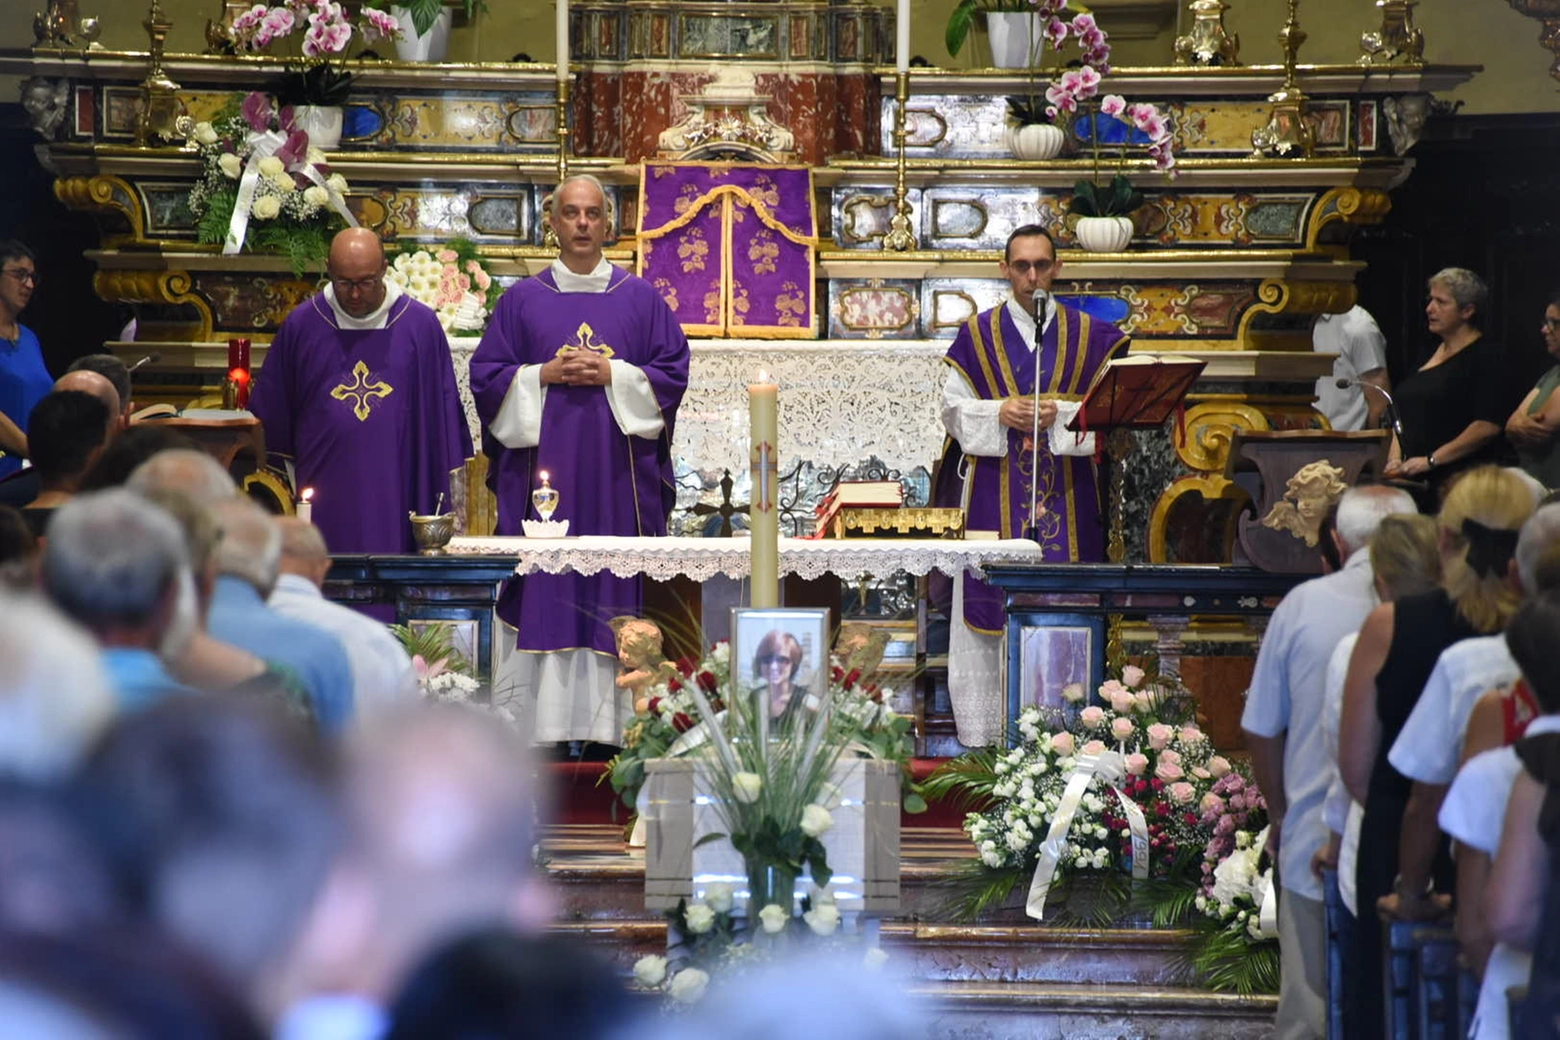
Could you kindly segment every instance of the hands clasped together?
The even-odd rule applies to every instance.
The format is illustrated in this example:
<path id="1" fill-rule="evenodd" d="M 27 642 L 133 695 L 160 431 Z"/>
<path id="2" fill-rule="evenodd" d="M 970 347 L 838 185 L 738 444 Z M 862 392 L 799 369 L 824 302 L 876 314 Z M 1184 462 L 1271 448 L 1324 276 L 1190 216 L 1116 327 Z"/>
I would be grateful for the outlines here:
<path id="1" fill-rule="evenodd" d="M 604 355 L 588 350 L 565 349 L 552 359 L 543 364 L 540 375 L 541 385 L 560 384 L 575 386 L 608 386 L 612 380 L 610 360 Z"/>

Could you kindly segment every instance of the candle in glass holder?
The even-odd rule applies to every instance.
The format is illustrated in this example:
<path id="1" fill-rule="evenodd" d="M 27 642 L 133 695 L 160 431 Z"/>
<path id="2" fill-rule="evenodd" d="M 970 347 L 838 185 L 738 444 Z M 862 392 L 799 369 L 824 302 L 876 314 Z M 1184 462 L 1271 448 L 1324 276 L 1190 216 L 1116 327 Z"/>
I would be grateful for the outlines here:
<path id="1" fill-rule="evenodd" d="M 228 342 L 227 385 L 224 397 L 224 406 L 240 409 L 247 408 L 252 378 L 250 355 L 251 341 L 247 338 L 232 338 Z"/>
<path id="2" fill-rule="evenodd" d="M 551 487 L 549 475 L 546 471 L 540 471 L 541 486 L 535 489 L 532 494 L 532 504 L 541 520 L 545 522 L 549 522 L 560 504 L 560 495 L 558 491 Z"/>
<path id="3" fill-rule="evenodd" d="M 312 523 L 312 498 L 315 491 L 311 486 L 301 489 L 295 508 L 297 518 L 307 523 Z"/>
<path id="4" fill-rule="evenodd" d="M 748 385 L 750 417 L 750 453 L 751 475 L 750 519 L 751 605 L 755 607 L 778 607 L 778 522 L 777 493 L 778 387 L 763 370 L 759 372 L 756 382 Z"/>

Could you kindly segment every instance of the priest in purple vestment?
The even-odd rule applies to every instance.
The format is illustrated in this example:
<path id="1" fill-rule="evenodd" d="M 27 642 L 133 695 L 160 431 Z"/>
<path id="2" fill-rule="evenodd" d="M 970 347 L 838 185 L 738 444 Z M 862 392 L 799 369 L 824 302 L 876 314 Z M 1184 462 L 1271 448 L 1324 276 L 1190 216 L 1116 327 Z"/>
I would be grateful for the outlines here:
<path id="1" fill-rule="evenodd" d="M 268 452 L 293 458 L 297 487 L 313 487 L 313 521 L 334 551 L 345 553 L 407 553 L 415 549 L 408 513 L 431 514 L 441 499 L 450 508 L 450 474 L 472 455 L 471 437 L 458 393 L 448 340 L 434 312 L 383 278 L 387 262 L 378 236 L 368 229 L 352 228 L 337 233 L 330 248 L 325 289 L 301 303 L 281 324 L 256 383 L 249 408 L 262 422 Z"/>
<path id="2" fill-rule="evenodd" d="M 675 499 L 671 446 L 675 414 L 688 381 L 689 347 L 674 313 L 649 283 L 610 264 L 601 253 L 609 221 L 605 191 L 594 177 L 568 179 L 555 193 L 550 220 L 560 243 L 560 255 L 547 270 L 514 286 L 502 297 L 471 363 L 471 385 L 490 462 L 488 482 L 497 497 L 499 534 L 519 534 L 523 518 L 537 518 L 530 499 L 544 471 L 561 498 L 554 520 L 569 520 L 569 535 L 662 536 Z M 513 579 L 500 598 L 499 617 L 517 628 L 517 651 L 497 669 L 493 699 L 517 708 L 536 742 L 583 741 L 617 745 L 631 708 L 629 695 L 615 686 L 617 654 L 609 618 L 641 612 L 640 578 L 600 574 L 534 575 Z"/>
<path id="3" fill-rule="evenodd" d="M 1036 537 L 1045 562 L 1098 562 L 1104 558 L 1103 510 L 1094 462 L 1094 434 L 1077 435 L 1064 428 L 1076 413 L 1083 395 L 1107 360 L 1126 353 L 1129 338 L 1113 325 L 1055 301 L 1050 288 L 1062 266 L 1049 233 L 1039 225 L 1025 225 L 1009 236 L 1000 270 L 1014 291 L 1007 303 L 974 316 L 961 328 L 945 359 L 951 367 L 944 387 L 942 417 L 949 434 L 933 494 L 935 505 L 964 508 L 967 530 L 996 532 L 1002 538 Z M 1005 695 L 1000 686 L 1001 635 L 1004 627 L 1001 593 L 967 573 L 955 584 L 949 686 L 960 741 L 969 746 L 990 744 L 1003 736 Z"/>

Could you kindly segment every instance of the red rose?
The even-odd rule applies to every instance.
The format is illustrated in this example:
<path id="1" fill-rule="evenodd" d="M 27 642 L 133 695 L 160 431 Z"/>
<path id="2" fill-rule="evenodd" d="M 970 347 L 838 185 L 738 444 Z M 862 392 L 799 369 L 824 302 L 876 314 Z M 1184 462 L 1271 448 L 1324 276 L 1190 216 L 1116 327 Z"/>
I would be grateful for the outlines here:
<path id="1" fill-rule="evenodd" d="M 712 672 L 706 670 L 698 673 L 696 681 L 700 687 L 708 693 L 714 693 L 718 688 L 718 681 L 716 677 Z"/>
<path id="2" fill-rule="evenodd" d="M 698 663 L 687 657 L 684 657 L 678 660 L 676 667 L 681 672 L 684 677 L 692 677 L 696 670 Z"/>
<path id="3" fill-rule="evenodd" d="M 671 722 L 672 727 L 679 733 L 685 732 L 693 727 L 694 723 L 691 717 L 684 713 L 679 712 L 673 715 Z"/>
<path id="4" fill-rule="evenodd" d="M 1161 817 L 1165 817 L 1169 815 L 1169 808 L 1168 804 L 1161 802 L 1156 805 L 1156 813 Z"/>
<path id="5" fill-rule="evenodd" d="M 674 693 L 683 689 L 683 684 L 678 677 L 674 676 L 668 679 L 668 689 Z"/>
<path id="6" fill-rule="evenodd" d="M 647 712 L 652 715 L 657 714 L 661 699 L 660 697 L 654 697 L 649 700 L 647 707 Z"/>
<path id="7" fill-rule="evenodd" d="M 856 682 L 860 680 L 861 674 L 860 669 L 853 669 L 843 677 L 842 686 L 848 689 L 852 688 Z"/>
<path id="8" fill-rule="evenodd" d="M 831 678 L 836 683 L 842 682 L 845 674 L 844 670 L 840 667 L 836 665 L 831 667 Z"/>

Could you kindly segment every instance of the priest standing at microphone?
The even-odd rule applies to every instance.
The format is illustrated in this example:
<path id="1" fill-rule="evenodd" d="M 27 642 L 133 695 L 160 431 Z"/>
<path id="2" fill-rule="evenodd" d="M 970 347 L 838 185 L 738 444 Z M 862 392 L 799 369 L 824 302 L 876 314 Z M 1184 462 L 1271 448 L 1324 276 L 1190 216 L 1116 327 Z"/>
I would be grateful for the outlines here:
<path id="1" fill-rule="evenodd" d="M 948 436 L 933 492 L 934 505 L 964 508 L 967 530 L 995 532 L 1000 538 L 1032 538 L 1039 542 L 1044 562 L 1098 562 L 1104 559 L 1103 505 L 1095 466 L 1093 434 L 1079 435 L 1064 429 L 1096 375 L 1109 359 L 1126 354 L 1129 338 L 1117 327 L 1057 301 L 1050 290 L 1062 267 L 1049 231 L 1038 225 L 1024 225 L 1009 236 L 1000 269 L 1012 288 L 1011 299 L 966 321 L 945 358 L 949 368 L 943 392 L 942 417 Z M 955 581 L 951 619 L 949 689 L 960 742 L 970 747 L 990 744 L 1003 736 L 1005 696 L 999 679 L 1003 621 L 1001 593 L 967 574 Z"/>

